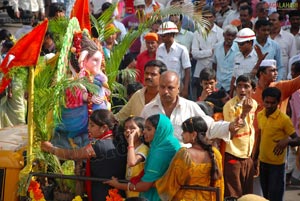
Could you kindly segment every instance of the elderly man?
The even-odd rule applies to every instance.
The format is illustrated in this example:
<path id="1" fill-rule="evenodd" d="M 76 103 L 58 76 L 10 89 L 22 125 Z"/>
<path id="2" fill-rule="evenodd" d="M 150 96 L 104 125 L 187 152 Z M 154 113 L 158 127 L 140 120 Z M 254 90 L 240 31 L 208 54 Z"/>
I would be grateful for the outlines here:
<path id="1" fill-rule="evenodd" d="M 161 73 L 162 73 L 167 70 L 166 65 L 162 62 L 158 60 L 152 60 L 145 64 L 144 71 L 144 80 L 145 87 L 144 87 L 133 94 L 129 101 L 123 107 L 115 116 L 119 121 L 123 121 L 131 115 L 138 116 L 139 116 L 142 110 L 146 104 L 150 102 L 157 96 L 158 92 L 158 88 L 159 80 Z"/>
<path id="2" fill-rule="evenodd" d="M 177 73 L 173 71 L 165 71 L 161 76 L 159 80 L 159 95 L 150 103 L 145 106 L 141 114 L 142 117 L 146 118 L 152 115 L 162 113 L 169 117 L 171 121 L 174 128 L 174 135 L 182 142 L 181 134 L 182 134 L 181 124 L 187 119 L 191 117 L 197 116 L 201 116 L 205 120 L 207 124 L 209 129 L 207 133 L 207 137 L 211 139 L 216 138 L 220 138 L 228 142 L 231 138 L 229 131 L 233 133 L 239 129 L 241 125 L 237 121 L 231 123 L 223 121 L 219 122 L 215 122 L 210 116 L 207 116 L 195 102 L 188 100 L 179 96 L 179 90 L 180 82 L 179 77 Z M 247 114 L 250 110 L 252 106 L 245 104 L 243 108 L 243 114 Z"/>
<path id="3" fill-rule="evenodd" d="M 235 26 L 231 25 L 227 25 L 224 29 L 223 35 L 224 37 L 224 41 L 222 41 L 216 44 L 213 57 L 213 68 L 216 72 L 217 86 L 218 89 L 224 88 L 228 93 L 230 89 L 230 81 L 233 73 L 234 63 L 234 59 L 236 55 L 239 51 L 238 46 L 234 41 L 238 32 L 238 30 Z"/>

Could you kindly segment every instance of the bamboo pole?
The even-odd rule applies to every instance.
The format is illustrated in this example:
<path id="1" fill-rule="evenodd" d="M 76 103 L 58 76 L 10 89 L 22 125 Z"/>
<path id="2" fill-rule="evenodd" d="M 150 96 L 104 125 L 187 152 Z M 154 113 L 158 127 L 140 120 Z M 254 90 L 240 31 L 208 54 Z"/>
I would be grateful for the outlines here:
<path id="1" fill-rule="evenodd" d="M 28 90 L 28 113 L 27 117 L 28 123 L 28 139 L 26 165 L 20 172 L 20 179 L 25 176 L 29 175 L 32 170 L 32 165 L 33 159 L 32 155 L 33 151 L 33 147 L 34 129 L 33 115 L 34 103 L 34 67 L 29 67 L 29 71 Z M 22 190 L 20 193 L 21 196 L 26 196 L 27 190 L 28 189 L 24 186 L 26 188 L 22 188 Z"/>

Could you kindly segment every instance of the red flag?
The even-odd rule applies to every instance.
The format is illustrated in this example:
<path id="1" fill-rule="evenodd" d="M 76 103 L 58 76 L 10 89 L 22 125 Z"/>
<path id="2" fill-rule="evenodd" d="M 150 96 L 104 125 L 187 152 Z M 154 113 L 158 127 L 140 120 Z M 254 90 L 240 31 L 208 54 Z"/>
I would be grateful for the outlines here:
<path id="1" fill-rule="evenodd" d="M 36 65 L 40 52 L 45 33 L 46 33 L 48 25 L 48 21 L 46 18 L 41 24 L 37 25 L 34 29 L 19 40 L 17 42 L 9 51 L 0 66 L 0 70 L 4 75 L 4 76 L 0 84 L 0 93 L 5 90 L 5 89 L 8 85 L 10 82 L 10 78 L 8 78 L 7 74 L 10 70 L 12 67 L 27 66 L 31 66 Z"/>
<path id="2" fill-rule="evenodd" d="M 74 17 L 75 17 L 78 19 L 80 26 L 81 30 L 86 29 L 90 32 L 91 30 L 91 25 L 89 15 L 89 0 L 76 0 L 76 1 L 71 12 L 71 18 Z"/>

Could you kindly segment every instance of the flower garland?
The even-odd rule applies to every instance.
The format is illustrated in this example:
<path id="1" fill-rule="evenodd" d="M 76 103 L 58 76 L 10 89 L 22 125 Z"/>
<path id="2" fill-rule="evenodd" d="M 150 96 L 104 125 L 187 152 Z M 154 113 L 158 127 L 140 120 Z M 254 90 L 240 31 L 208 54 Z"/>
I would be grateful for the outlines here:
<path id="1" fill-rule="evenodd" d="M 118 194 L 118 189 L 110 189 L 108 192 L 108 194 L 110 195 L 106 196 L 106 201 L 121 201 L 125 200 L 120 196 L 122 195 Z"/>
<path id="2" fill-rule="evenodd" d="M 40 185 L 37 181 L 33 180 L 31 180 L 30 183 L 28 190 L 30 198 L 33 200 L 31 201 L 46 201 L 44 197 L 44 195 L 41 189 L 40 190 Z"/>

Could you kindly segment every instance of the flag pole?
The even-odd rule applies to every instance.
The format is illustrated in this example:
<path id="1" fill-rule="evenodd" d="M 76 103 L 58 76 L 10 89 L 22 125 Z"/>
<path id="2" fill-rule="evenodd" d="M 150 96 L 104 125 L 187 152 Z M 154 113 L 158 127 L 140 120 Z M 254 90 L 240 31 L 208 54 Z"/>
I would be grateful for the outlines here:
<path id="1" fill-rule="evenodd" d="M 20 179 L 25 178 L 23 177 L 29 175 L 32 170 L 33 157 L 32 153 L 33 153 L 34 133 L 33 111 L 34 109 L 34 69 L 36 69 L 32 66 L 33 67 L 29 67 L 28 89 L 28 101 L 27 99 L 28 105 L 27 109 L 28 111 L 27 117 L 28 123 L 28 140 L 26 158 L 26 165 L 20 172 Z M 21 196 L 26 196 L 27 192 L 26 191 L 26 186 L 23 186 L 23 187 L 20 193 Z M 21 185 L 26 185 L 26 183 L 25 183 Z"/>

